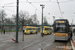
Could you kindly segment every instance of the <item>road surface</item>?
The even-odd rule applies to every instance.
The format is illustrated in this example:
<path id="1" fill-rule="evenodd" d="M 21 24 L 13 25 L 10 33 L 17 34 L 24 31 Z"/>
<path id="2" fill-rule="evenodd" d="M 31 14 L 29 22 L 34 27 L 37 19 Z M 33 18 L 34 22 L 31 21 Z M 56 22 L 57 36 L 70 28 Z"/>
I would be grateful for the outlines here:
<path id="1" fill-rule="evenodd" d="M 19 42 L 20 43 L 15 43 L 15 42 L 11 40 L 14 39 L 15 39 L 16 35 L 15 37 L 16 33 L 14 32 L 9 32 L 11 33 L 1 34 L 0 35 L 0 50 L 72 50 L 70 42 L 70 40 L 66 42 L 62 41 L 54 41 L 54 37 L 53 34 L 48 35 L 44 35 L 44 38 L 43 36 L 42 38 L 40 33 L 36 34 L 24 35 L 24 41 L 22 41 L 23 37 L 23 36 L 22 32 L 19 32 L 19 38 L 18 36 L 19 40 L 18 38 Z"/>

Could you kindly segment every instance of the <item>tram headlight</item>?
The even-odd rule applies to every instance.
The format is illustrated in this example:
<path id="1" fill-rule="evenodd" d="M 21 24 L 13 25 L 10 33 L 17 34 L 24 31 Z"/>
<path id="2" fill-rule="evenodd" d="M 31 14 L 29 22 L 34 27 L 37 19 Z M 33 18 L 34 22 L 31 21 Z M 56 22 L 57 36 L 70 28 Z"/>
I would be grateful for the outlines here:
<path id="1" fill-rule="evenodd" d="M 68 36 L 68 34 L 65 35 Z"/>
<path id="2" fill-rule="evenodd" d="M 55 37 L 55 34 L 54 35 Z"/>

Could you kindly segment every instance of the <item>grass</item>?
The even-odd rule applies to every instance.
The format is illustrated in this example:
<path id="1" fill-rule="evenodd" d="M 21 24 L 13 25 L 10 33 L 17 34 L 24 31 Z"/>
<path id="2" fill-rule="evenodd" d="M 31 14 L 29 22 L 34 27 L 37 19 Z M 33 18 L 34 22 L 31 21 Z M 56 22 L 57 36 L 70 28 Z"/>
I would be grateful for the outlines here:
<path id="1" fill-rule="evenodd" d="M 16 30 L 10 30 L 12 31 L 6 30 L 4 31 L 7 32 L 16 32 Z M 5 32 L 3 31 L 1 31 L 0 29 L 0 32 Z M 18 31 L 21 32 L 23 31 Z"/>

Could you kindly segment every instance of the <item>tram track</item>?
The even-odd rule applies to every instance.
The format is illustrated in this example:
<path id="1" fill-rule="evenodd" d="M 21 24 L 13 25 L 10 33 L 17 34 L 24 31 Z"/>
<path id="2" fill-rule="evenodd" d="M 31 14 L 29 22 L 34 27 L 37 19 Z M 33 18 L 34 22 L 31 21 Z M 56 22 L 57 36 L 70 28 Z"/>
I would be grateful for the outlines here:
<path id="1" fill-rule="evenodd" d="M 27 42 L 23 42 L 18 44 L 13 45 L 6 48 L 3 48 L 3 50 L 5 50 L 10 47 L 14 47 L 15 45 L 15 47 L 21 44 L 29 43 L 36 40 L 40 39 L 42 37 L 38 37 L 40 38 L 37 38 Z"/>
<path id="2" fill-rule="evenodd" d="M 39 36 L 36 37 L 35 35 L 32 39 L 31 37 L 31 40 L 26 41 L 21 43 L 10 46 L 5 47 L 3 50 L 7 50 L 9 48 L 13 48 L 14 50 L 14 47 L 24 46 L 22 48 L 22 50 L 24 50 L 32 46 L 37 44 L 50 38 L 52 38 L 50 36 L 52 35 L 47 35 L 49 36 L 40 37 L 42 36 L 37 37 Z M 34 38 L 35 37 L 37 38 Z M 41 41 L 41 39 L 42 39 L 42 40 Z M 38 40 L 39 40 L 39 41 L 38 42 Z M 30 44 L 31 44 L 31 45 L 30 46 Z M 30 38 L 29 38 L 29 39 L 30 39 Z"/>
<path id="3" fill-rule="evenodd" d="M 51 46 L 46 47 L 45 50 L 72 50 L 71 45 L 69 40 L 68 42 L 62 41 L 64 42 L 60 41 L 58 41 L 54 42 Z"/>
<path id="4" fill-rule="evenodd" d="M 29 46 L 28 46 L 23 49 L 24 50 L 32 46 L 37 44 L 43 42 L 47 40 L 47 41 L 50 41 L 50 39 L 49 39 L 50 38 L 50 36 L 49 37 L 46 37 L 46 38 L 44 37 L 46 39 L 40 40 L 39 38 L 38 40 L 40 40 L 41 40 Z M 49 39 L 49 40 L 48 39 Z"/>

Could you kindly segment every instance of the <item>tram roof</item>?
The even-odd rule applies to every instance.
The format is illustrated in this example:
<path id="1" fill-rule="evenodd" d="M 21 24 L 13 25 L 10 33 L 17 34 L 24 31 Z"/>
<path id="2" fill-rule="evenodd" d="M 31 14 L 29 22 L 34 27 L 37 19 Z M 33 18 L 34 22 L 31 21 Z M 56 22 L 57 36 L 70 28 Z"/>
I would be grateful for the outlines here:
<path id="1" fill-rule="evenodd" d="M 64 21 L 62 20 L 67 21 L 69 20 L 66 19 L 57 19 L 54 21 Z"/>
<path id="2" fill-rule="evenodd" d="M 70 22 L 66 19 L 57 19 L 54 21 L 66 21 L 68 23 Z"/>

